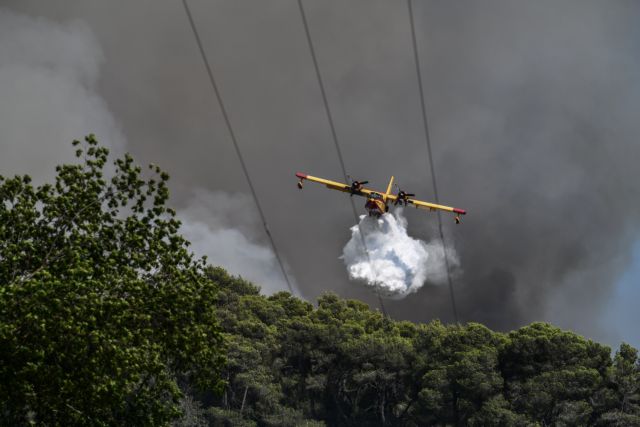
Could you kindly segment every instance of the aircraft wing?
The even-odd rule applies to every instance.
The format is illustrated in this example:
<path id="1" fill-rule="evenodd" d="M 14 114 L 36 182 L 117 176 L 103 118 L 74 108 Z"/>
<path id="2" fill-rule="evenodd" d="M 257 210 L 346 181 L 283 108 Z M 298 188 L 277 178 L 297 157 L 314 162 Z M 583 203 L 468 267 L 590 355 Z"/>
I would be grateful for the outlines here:
<path id="1" fill-rule="evenodd" d="M 323 184 L 328 188 L 335 190 L 341 191 L 346 193 L 353 194 L 365 197 L 372 193 L 378 193 L 382 194 L 384 193 L 368 189 L 363 187 L 358 191 L 352 193 L 351 186 L 343 183 L 312 176 L 298 172 L 296 175 L 300 180 L 300 186 L 303 180 L 307 180 Z"/>
<path id="2" fill-rule="evenodd" d="M 432 203 L 418 200 L 417 199 L 407 198 L 407 204 L 416 207 L 414 208 L 426 209 L 432 211 L 439 210 L 451 212 L 463 215 L 467 212 L 463 209 L 442 205 Z"/>

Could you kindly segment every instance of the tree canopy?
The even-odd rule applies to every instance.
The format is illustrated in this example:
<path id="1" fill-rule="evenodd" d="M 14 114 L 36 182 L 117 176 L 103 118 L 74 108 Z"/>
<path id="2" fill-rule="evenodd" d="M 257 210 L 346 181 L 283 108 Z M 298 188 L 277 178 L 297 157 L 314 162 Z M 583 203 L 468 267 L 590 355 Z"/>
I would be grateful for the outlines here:
<path id="1" fill-rule="evenodd" d="M 58 166 L 55 184 L 32 185 L 28 176 L 0 177 L 0 397 L 0 414 L 6 424 L 18 425 L 30 422 L 49 425 L 100 424 L 158 425 L 179 415 L 180 392 L 177 381 L 181 377 L 191 378 L 201 386 L 215 390 L 221 386 L 219 371 L 223 361 L 222 335 L 218 327 L 213 303 L 217 288 L 203 273 L 204 264 L 189 254 L 186 241 L 178 234 L 179 223 L 171 209 L 166 208 L 168 175 L 155 166 L 151 168 L 152 178 L 144 179 L 141 170 L 128 155 L 116 161 L 110 179 L 105 174 L 109 150 L 99 146 L 92 135 L 82 143 L 74 141 L 79 164 Z"/>
<path id="2" fill-rule="evenodd" d="M 220 323 L 229 341 L 228 364 L 222 374 L 228 380 L 221 398 L 201 401 L 209 425 L 286 426 L 310 425 L 351 426 L 518 426 L 579 425 L 624 426 L 640 425 L 640 369 L 636 350 L 624 343 L 613 359 L 608 347 L 544 323 L 534 323 L 509 333 L 494 332 L 479 324 L 444 325 L 438 321 L 422 324 L 391 320 L 362 303 L 327 294 L 319 299 L 317 307 L 282 292 L 268 297 L 260 296 L 257 288 L 216 268 L 209 268 L 208 274 L 221 288 L 218 298 Z"/>

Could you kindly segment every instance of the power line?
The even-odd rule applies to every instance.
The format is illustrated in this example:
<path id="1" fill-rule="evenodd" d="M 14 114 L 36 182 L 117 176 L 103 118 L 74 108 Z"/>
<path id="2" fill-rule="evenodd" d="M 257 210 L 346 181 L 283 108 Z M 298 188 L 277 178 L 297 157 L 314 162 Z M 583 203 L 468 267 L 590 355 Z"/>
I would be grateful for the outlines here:
<path id="1" fill-rule="evenodd" d="M 281 258 L 274 240 L 268 227 L 265 215 L 263 211 L 240 149 L 234 132 L 226 109 L 216 82 L 209 62 L 190 10 L 187 0 L 182 0 L 188 20 L 194 35 L 197 45 L 208 75 L 210 83 L 213 89 L 218 102 L 227 128 L 229 133 L 238 158 L 260 216 L 264 230 L 269 239 L 271 245 L 287 285 L 290 292 L 295 295 L 292 285 Z"/>
<path id="2" fill-rule="evenodd" d="M 417 77 L 423 121 L 425 138 L 427 149 L 435 203 L 439 204 L 439 200 L 435 169 L 433 161 L 432 150 L 424 94 L 421 69 L 418 52 L 417 43 L 412 5 L 412 0 L 407 0 L 409 14 L 412 42 L 414 56 L 415 60 Z M 443 233 L 441 213 L 438 210 L 437 215 L 439 234 L 443 250 L 449 290 L 454 318 L 456 323 L 459 323 L 458 315 L 454 291 L 449 262 L 446 250 L 446 244 Z"/>
<path id="3" fill-rule="evenodd" d="M 326 94 L 325 88 L 323 82 L 318 63 L 303 5 L 302 0 L 298 0 L 299 7 L 305 32 L 315 71 L 322 97 L 324 107 L 330 128 L 332 137 L 342 171 L 344 176 L 345 182 L 349 180 L 336 131 Z M 358 227 L 362 245 L 365 250 L 369 264 L 373 266 L 367 246 L 364 237 L 363 229 L 362 229 L 356 207 L 352 197 L 350 197 L 351 206 L 355 221 Z M 384 317 L 388 317 L 383 301 L 380 294 L 377 281 L 374 288 Z"/>

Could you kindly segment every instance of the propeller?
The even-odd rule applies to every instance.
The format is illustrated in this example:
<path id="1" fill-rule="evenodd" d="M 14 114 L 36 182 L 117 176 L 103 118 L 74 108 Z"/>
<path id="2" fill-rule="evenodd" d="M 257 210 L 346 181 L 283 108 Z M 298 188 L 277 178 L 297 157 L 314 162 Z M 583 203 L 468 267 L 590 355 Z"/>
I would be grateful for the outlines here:
<path id="1" fill-rule="evenodd" d="M 396 200 L 394 201 L 394 205 L 403 204 L 406 206 L 408 203 L 408 198 L 411 197 L 415 197 L 415 193 L 408 193 L 398 187 L 398 191 Z"/>
<path id="2" fill-rule="evenodd" d="M 351 181 L 350 189 L 351 195 L 356 194 L 358 193 L 365 184 L 369 183 L 368 179 L 363 181 L 353 180 L 349 175 L 349 178 Z"/>

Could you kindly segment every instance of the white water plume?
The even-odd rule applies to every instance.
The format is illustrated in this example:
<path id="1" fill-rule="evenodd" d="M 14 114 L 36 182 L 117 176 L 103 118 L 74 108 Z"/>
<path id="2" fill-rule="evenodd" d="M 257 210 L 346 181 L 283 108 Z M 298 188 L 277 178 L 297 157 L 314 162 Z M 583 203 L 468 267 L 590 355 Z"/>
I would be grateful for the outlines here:
<path id="1" fill-rule="evenodd" d="M 392 214 L 384 214 L 379 219 L 361 215 L 359 224 L 351 227 L 352 237 L 344 247 L 342 257 L 347 267 L 350 279 L 360 281 L 371 287 L 376 287 L 385 296 L 395 299 L 401 299 L 421 288 L 427 282 L 437 284 L 445 283 L 447 276 L 445 254 L 442 244 L 438 239 L 428 243 L 411 237 L 407 233 L 407 222 L 402 213 L 402 209 L 398 209 Z M 454 269 L 459 266 L 459 260 L 454 248 L 447 248 L 446 254 L 450 267 Z"/>

